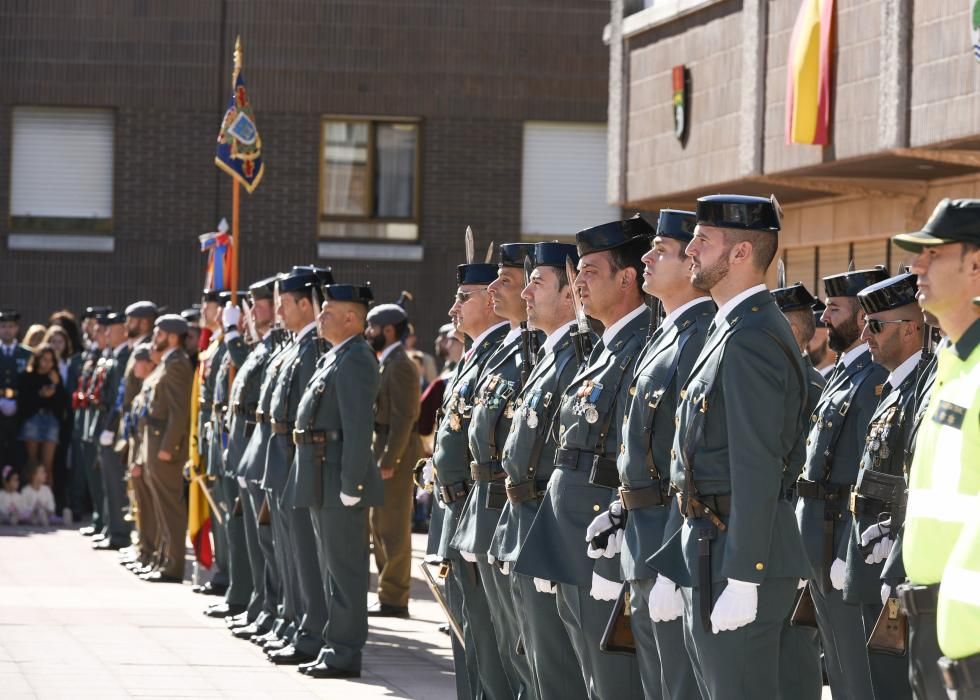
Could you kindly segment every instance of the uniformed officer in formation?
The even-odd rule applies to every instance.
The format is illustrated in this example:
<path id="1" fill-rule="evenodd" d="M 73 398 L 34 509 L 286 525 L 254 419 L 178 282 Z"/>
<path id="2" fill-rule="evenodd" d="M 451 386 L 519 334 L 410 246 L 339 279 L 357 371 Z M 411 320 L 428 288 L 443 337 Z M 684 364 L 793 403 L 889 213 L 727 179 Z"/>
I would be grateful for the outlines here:
<path id="1" fill-rule="evenodd" d="M 843 590 L 845 581 L 847 548 L 851 532 L 851 520 L 847 510 L 850 491 L 856 481 L 868 425 L 881 393 L 887 370 L 874 362 L 861 328 L 864 312 L 856 295 L 865 288 L 883 280 L 888 276 L 882 267 L 852 271 L 824 278 L 827 307 L 822 315 L 829 327 L 830 348 L 841 355 L 811 416 L 804 473 L 798 483 L 798 521 L 813 571 L 809 583 L 822 641 L 828 678 L 833 691 L 854 698 L 873 697 L 866 644 L 869 633 L 860 607 L 844 601 Z"/>
<path id="2" fill-rule="evenodd" d="M 437 497 L 437 507 L 443 509 L 440 527 L 430 527 L 429 542 L 431 551 L 447 563 L 446 598 L 452 614 L 458 622 L 464 636 L 465 656 L 454 637 L 453 641 L 458 693 L 461 697 L 508 698 L 511 690 L 502 666 L 492 622 L 475 564 L 465 559 L 451 543 L 471 486 L 468 430 L 476 397 L 476 388 L 489 360 L 509 331 L 509 323 L 494 312 L 488 286 L 497 278 L 497 265 L 471 262 L 457 266 L 457 293 L 449 313 L 458 331 L 471 340 L 471 346 L 457 367 L 455 375 L 445 388 L 431 462 Z"/>
<path id="3" fill-rule="evenodd" d="M 623 428 L 623 447 L 617 460 L 621 484 L 620 499 L 613 507 L 625 520 L 621 559 L 623 575 L 630 585 L 631 623 L 644 693 L 646 698 L 700 698 L 692 666 L 684 647 L 682 597 L 675 582 L 649 568 L 645 562 L 656 553 L 681 523 L 670 487 L 670 452 L 673 442 L 675 413 L 680 401 L 680 392 L 702 347 L 716 309 L 708 293 L 692 286 L 686 248 L 692 239 L 697 221 L 696 213 L 664 209 L 655 222 L 656 231 L 649 251 L 644 256 L 644 291 L 658 299 L 666 316 L 661 322 L 656 306 L 653 332 L 635 366 Z"/>
<path id="4" fill-rule="evenodd" d="M 483 596 L 478 605 L 487 606 L 494 628 L 500 659 L 513 697 L 527 697 L 533 686 L 526 655 L 515 654 L 519 642 L 518 612 L 512 605 L 508 578 L 510 563 L 497 565 L 496 558 L 487 553 L 506 497 L 504 485 L 506 474 L 501 465 L 501 453 L 515 413 L 515 401 L 533 361 L 529 349 L 540 341 L 530 330 L 522 331 L 521 324 L 527 321 L 526 303 L 520 295 L 524 287 L 524 264 L 534 250 L 533 244 L 508 243 L 500 246 L 497 277 L 489 284 L 487 291 L 494 314 L 510 323 L 507 333 L 488 361 L 474 388 L 470 422 L 468 429 L 471 489 L 466 498 L 451 544 L 469 564 L 476 566 L 481 591 L 475 590 L 474 596 Z"/>
<path id="5" fill-rule="evenodd" d="M 181 317 L 171 313 L 156 318 L 153 340 L 154 348 L 160 355 L 160 363 L 144 383 L 147 399 L 141 443 L 141 462 L 154 505 L 158 535 L 157 554 L 153 569 L 141 576 L 144 581 L 181 583 L 184 578 L 187 507 L 183 497 L 183 466 L 188 450 L 190 410 L 189 401 L 193 373 L 183 345 L 188 323 Z"/>
<path id="6" fill-rule="evenodd" d="M 278 528 L 276 550 L 281 552 L 280 568 L 285 594 L 291 597 L 290 612 L 293 630 L 281 647 L 267 646 L 268 657 L 274 664 L 297 665 L 313 661 L 323 646 L 323 633 L 327 618 L 327 607 L 320 567 L 312 554 L 317 545 L 306 493 L 296 489 L 294 457 L 296 452 L 293 434 L 300 400 L 315 370 L 319 352 L 318 334 L 316 317 L 321 285 L 334 281 L 329 270 L 308 266 L 298 266 L 278 278 L 277 310 L 286 329 L 294 335 L 292 340 L 277 359 L 275 376 L 266 376 L 275 383 L 266 403 L 261 403 L 262 421 L 269 420 L 272 435 L 268 442 L 262 485 L 268 492 L 274 526 Z"/>
<path id="7" fill-rule="evenodd" d="M 686 250 L 692 259 L 692 284 L 710 293 L 717 306 L 704 346 L 681 390 L 671 462 L 671 477 L 684 521 L 682 527 L 648 563 L 681 587 L 685 640 L 703 698 L 758 698 L 779 696 L 779 639 L 799 581 L 808 572 L 791 505 L 783 490 L 784 472 L 803 429 L 807 385 L 802 358 L 789 326 L 763 281 L 777 249 L 781 214 L 774 199 L 715 194 L 698 200 L 696 234 Z"/>
<path id="8" fill-rule="evenodd" d="M 970 304 L 980 292 L 980 199 L 945 200 L 941 201 L 922 230 L 893 237 L 893 243 L 915 255 L 910 271 L 917 275 L 917 298 L 924 311 L 934 316 L 949 340 L 937 354 L 936 380 L 918 433 L 908 480 L 908 496 L 901 554 L 908 581 L 898 587 L 898 596 L 909 621 L 910 680 L 917 698 L 944 698 L 946 690 L 955 699 L 980 697 L 980 656 L 976 579 L 980 571 L 975 522 L 980 492 L 980 377 L 980 324 Z"/>
<path id="9" fill-rule="evenodd" d="M 558 610 L 570 638 L 588 693 L 594 697 L 639 696 L 641 690 L 636 657 L 601 653 L 599 643 L 622 585 L 617 549 L 604 552 L 622 539 L 611 532 L 622 529 L 622 515 L 600 518 L 595 517 L 610 507 L 620 485 L 616 462 L 634 366 L 646 340 L 650 317 L 642 288 L 644 265 L 641 258 L 649 249 L 654 228 L 639 216 L 586 229 L 575 234 L 579 254 L 578 273 L 573 283 L 585 312 L 603 324 L 604 332 L 563 395 L 557 419 L 558 441 L 554 468 L 545 495 L 516 562 L 515 571 L 555 584 Z M 589 546 L 605 555 L 595 560 L 589 555 L 581 537 L 605 543 Z M 594 520 L 605 521 L 595 528 Z"/>
<path id="10" fill-rule="evenodd" d="M 822 694 L 823 678 L 819 632 L 816 627 L 792 623 L 792 616 L 795 606 L 785 620 L 780 640 L 779 673 L 781 697 L 805 700 L 819 700 Z M 825 307 L 801 282 L 772 290 L 772 294 L 780 310 L 788 322 L 804 360 L 807 377 L 807 394 L 805 415 L 811 416 L 826 384 L 825 376 L 813 365 L 813 358 L 807 351 L 814 336 L 817 322 Z M 786 496 L 797 506 L 796 483 L 804 467 L 806 456 L 805 433 L 801 432 L 783 481 Z M 807 593 L 805 580 L 801 580 L 797 602 Z"/>
<path id="11" fill-rule="evenodd" d="M 567 259 L 576 266 L 579 256 L 574 245 L 552 242 L 535 244 L 531 256 L 533 270 L 521 294 L 527 305 L 527 324 L 546 335 L 533 366 L 515 400 L 510 428 L 500 454 L 501 467 L 506 474 L 505 489 L 507 500 L 500 512 L 488 552 L 509 575 L 511 601 L 501 600 L 515 618 L 532 681 L 526 697 L 567 700 L 588 697 L 568 634 L 559 617 L 551 582 L 544 582 L 547 590 L 539 590 L 532 577 L 513 571 L 514 564 L 537 512 L 554 466 L 554 458 L 557 447 L 555 420 L 564 393 L 578 369 L 570 333 L 575 323 L 574 301 L 565 265 Z"/>
<path id="12" fill-rule="evenodd" d="M 369 609 L 368 615 L 407 617 L 411 576 L 411 526 L 414 488 L 413 469 L 423 453 L 418 428 L 421 389 L 419 365 L 409 356 L 402 343 L 409 326 L 408 315 L 400 304 L 381 304 L 368 311 L 366 338 L 379 359 L 379 388 L 374 410 L 374 433 L 373 454 L 383 482 L 383 504 L 371 509 L 370 524 L 375 561 L 378 572 L 377 603 Z"/>
<path id="13" fill-rule="evenodd" d="M 319 332 L 330 346 L 306 385 L 298 405 L 292 437 L 297 450 L 290 480 L 294 487 L 294 507 L 311 519 L 315 537 L 314 550 L 302 549 L 302 555 L 318 563 L 323 584 L 320 593 L 326 600 L 326 617 L 322 632 L 322 644 L 314 660 L 299 667 L 300 672 L 315 678 L 355 678 L 361 676 L 361 653 L 368 637 L 367 600 L 369 577 L 368 511 L 383 504 L 382 478 L 372 453 L 374 405 L 379 383 L 378 363 L 364 336 L 368 308 L 374 298 L 369 286 L 327 283 L 322 286 L 323 302 L 318 318 Z"/>
<path id="14" fill-rule="evenodd" d="M 79 454 L 92 506 L 92 529 L 82 528 L 82 534 L 92 537 L 93 541 L 103 539 L 108 523 L 108 517 L 105 511 L 104 488 L 101 470 L 98 463 L 98 435 L 95 431 L 98 407 L 100 403 L 105 374 L 106 330 L 108 316 L 111 312 L 110 307 L 95 307 L 89 323 L 89 331 L 92 343 L 82 369 L 72 405 L 75 412 L 74 422 L 79 442 Z"/>
<path id="15" fill-rule="evenodd" d="M 18 429 L 17 410 L 17 393 L 20 375 L 25 371 L 32 354 L 30 349 L 18 342 L 20 315 L 16 310 L 0 310 L 0 454 L 13 456 L 19 448 L 17 440 Z"/>

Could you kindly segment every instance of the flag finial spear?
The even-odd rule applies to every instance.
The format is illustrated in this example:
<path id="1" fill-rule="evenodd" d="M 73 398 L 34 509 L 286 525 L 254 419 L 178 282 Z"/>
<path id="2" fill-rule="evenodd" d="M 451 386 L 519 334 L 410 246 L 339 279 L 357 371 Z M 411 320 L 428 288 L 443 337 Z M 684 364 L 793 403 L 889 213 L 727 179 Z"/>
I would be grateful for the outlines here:
<path id="1" fill-rule="evenodd" d="M 236 36 L 234 55 L 233 88 L 234 90 L 235 79 L 242 68 L 243 60 L 243 54 L 240 35 Z"/>

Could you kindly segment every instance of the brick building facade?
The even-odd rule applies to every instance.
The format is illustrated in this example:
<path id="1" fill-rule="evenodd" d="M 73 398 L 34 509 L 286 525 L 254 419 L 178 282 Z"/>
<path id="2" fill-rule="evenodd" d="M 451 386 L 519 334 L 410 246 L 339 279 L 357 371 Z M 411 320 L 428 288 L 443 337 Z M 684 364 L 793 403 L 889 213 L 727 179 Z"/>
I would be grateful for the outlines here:
<path id="1" fill-rule="evenodd" d="M 884 263 L 895 273 L 907 257 L 888 243 L 888 236 L 922 226 L 941 197 L 980 197 L 980 67 L 973 55 L 969 4 L 951 0 L 835 0 L 830 142 L 826 146 L 786 144 L 787 50 L 802 0 L 614 0 L 607 35 L 611 49 L 609 200 L 628 208 L 691 207 L 698 196 L 725 191 L 764 195 L 775 193 L 786 211 L 780 242 L 790 281 L 800 280 L 822 294 L 819 277 L 844 271 L 851 259 L 859 268 Z M 683 141 L 674 136 L 672 67 L 683 64 L 689 76 L 687 135 Z"/>
<path id="2" fill-rule="evenodd" d="M 411 311 L 425 345 L 450 305 L 455 265 L 462 261 L 464 227 L 472 224 L 480 247 L 521 237 L 522 134 L 527 121 L 604 124 L 607 110 L 608 50 L 601 39 L 609 4 L 595 0 L 503 2 L 444 2 L 437 0 L 289 0 L 275 3 L 238 0 L 148 2 L 141 0 L 74 2 L 67 0 L 18 0 L 0 7 L 0 233 L 7 242 L 0 249 L 0 306 L 21 308 L 27 320 L 41 320 L 54 308 L 107 302 L 117 307 L 140 297 L 181 309 L 193 302 L 202 280 L 203 261 L 195 239 L 230 213 L 230 179 L 212 164 L 214 139 L 229 96 L 235 34 L 244 40 L 244 72 L 263 143 L 266 173 L 254 195 L 242 194 L 242 281 L 250 281 L 298 263 L 329 264 L 339 280 L 373 282 L 378 300 L 391 301 L 405 288 L 417 297 Z M 114 115 L 111 223 L 93 240 L 112 252 L 43 250 L 68 247 L 84 239 L 47 236 L 45 230 L 18 239 L 18 218 L 13 215 L 11 143 L 15 115 L 24 107 L 106 108 Z M 336 240 L 320 237 L 322 118 L 332 115 L 357 119 L 404 119 L 417 125 L 417 240 Z"/>

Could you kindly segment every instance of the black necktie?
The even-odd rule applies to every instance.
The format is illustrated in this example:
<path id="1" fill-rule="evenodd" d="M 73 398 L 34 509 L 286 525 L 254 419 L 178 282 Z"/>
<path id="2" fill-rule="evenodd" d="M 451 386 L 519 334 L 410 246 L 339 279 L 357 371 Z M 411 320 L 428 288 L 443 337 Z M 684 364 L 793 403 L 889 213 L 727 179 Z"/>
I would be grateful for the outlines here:
<path id="1" fill-rule="evenodd" d="M 893 388 L 890 382 L 886 381 L 882 386 L 882 388 L 880 396 L 880 400 L 884 400 L 889 394 Z"/>

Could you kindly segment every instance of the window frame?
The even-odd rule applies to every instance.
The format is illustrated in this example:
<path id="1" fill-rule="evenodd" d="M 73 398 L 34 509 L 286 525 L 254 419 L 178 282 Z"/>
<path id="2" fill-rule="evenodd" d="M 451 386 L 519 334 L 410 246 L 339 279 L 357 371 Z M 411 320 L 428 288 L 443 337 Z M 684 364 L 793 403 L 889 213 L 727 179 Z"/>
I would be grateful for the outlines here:
<path id="1" fill-rule="evenodd" d="M 321 116 L 318 158 L 319 162 L 317 234 L 317 241 L 330 241 L 370 242 L 389 244 L 416 244 L 421 238 L 420 230 L 421 214 L 421 176 L 422 170 L 423 120 L 418 117 L 331 114 Z M 365 196 L 368 203 L 373 205 L 375 188 L 377 128 L 378 124 L 405 124 L 415 126 L 416 140 L 413 176 L 412 217 L 379 217 L 370 215 L 336 214 L 325 213 L 325 193 L 324 186 L 327 164 L 325 156 L 326 125 L 331 122 L 367 124 L 368 128 L 367 157 L 368 183 Z M 411 239 L 403 239 L 383 237 L 349 237 L 325 236 L 320 234 L 320 225 L 329 222 L 359 224 L 415 224 L 417 234 Z"/>

